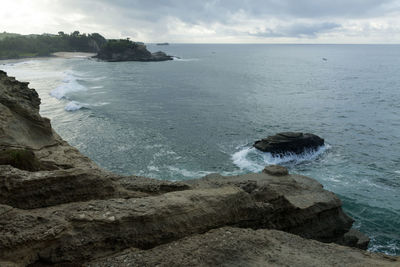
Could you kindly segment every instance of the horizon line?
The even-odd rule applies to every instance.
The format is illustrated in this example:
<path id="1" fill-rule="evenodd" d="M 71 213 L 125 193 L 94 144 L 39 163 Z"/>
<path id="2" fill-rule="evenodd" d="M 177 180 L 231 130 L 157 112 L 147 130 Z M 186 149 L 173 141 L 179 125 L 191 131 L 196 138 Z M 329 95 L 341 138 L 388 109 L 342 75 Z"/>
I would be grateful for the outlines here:
<path id="1" fill-rule="evenodd" d="M 145 44 L 156 44 L 160 43 L 177 44 L 200 44 L 211 45 L 227 44 L 238 45 L 242 44 L 257 45 L 400 45 L 400 43 L 386 43 L 374 42 L 366 43 L 362 42 L 358 43 L 348 43 L 344 42 L 334 43 L 313 43 L 303 42 L 305 43 L 299 42 L 185 42 L 161 41 L 145 41 L 135 40 L 131 37 L 121 37 L 117 38 L 106 38 L 107 40 L 114 39 L 129 39 L 134 42 L 141 42 Z M 47 32 L 39 33 L 32 33 L 26 34 L 14 32 L 9 32 L 5 30 L 0 31 L 0 34 L 3 33 L 15 34 L 24 36 L 29 35 L 41 35 L 45 34 L 56 35 L 59 33 L 51 33 Z M 86 32 L 80 32 L 81 34 Z M 86 34 L 91 34 L 90 32 Z M 102 35 L 104 34 L 98 33 Z"/>

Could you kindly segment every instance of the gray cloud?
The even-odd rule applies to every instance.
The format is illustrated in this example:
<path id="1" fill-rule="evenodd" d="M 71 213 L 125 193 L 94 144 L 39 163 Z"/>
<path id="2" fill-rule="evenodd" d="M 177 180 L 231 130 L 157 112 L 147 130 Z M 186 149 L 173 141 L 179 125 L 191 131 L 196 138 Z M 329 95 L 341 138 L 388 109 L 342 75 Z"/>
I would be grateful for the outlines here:
<path id="1" fill-rule="evenodd" d="M 335 35 L 335 40 L 368 36 L 377 40 L 386 38 L 384 33 L 389 31 L 392 37 L 394 32 L 400 34 L 400 2 L 396 0 L 244 0 L 205 0 L 201 1 L 173 0 L 62 0 L 55 1 L 36 0 L 39 12 L 47 11 L 52 18 L 52 24 L 37 26 L 38 30 L 43 28 L 48 32 L 55 32 L 59 30 L 72 31 L 77 29 L 83 32 L 92 31 L 97 31 L 111 38 L 126 37 L 132 37 L 146 41 L 197 42 L 201 41 L 208 42 L 242 41 L 280 39 L 288 40 L 311 39 L 320 39 L 328 34 Z M 5 19 L 0 17 L 0 25 L 10 25 Z M 32 25 L 25 21 L 20 27 Z"/>
<path id="2" fill-rule="evenodd" d="M 81 2 L 74 0 L 74 5 L 90 8 L 94 5 L 118 9 L 124 13 L 131 13 L 145 19 L 156 19 L 168 15 L 178 17 L 184 21 L 194 23 L 200 21 L 225 21 L 227 17 L 240 11 L 252 17 L 279 16 L 298 18 L 316 18 L 329 17 L 356 18 L 385 15 L 388 12 L 395 10 L 399 11 L 400 7 L 397 0 L 289 0 L 210 0 L 198 1 L 176 0 L 110 0 L 102 0 L 98 1 L 90 0 Z"/>
<path id="3" fill-rule="evenodd" d="M 287 26 L 280 26 L 275 29 L 266 29 L 262 31 L 254 33 L 249 33 L 249 35 L 257 36 L 262 37 L 282 37 L 315 38 L 318 34 L 330 31 L 337 28 L 341 27 L 341 25 L 336 23 L 330 22 L 325 22 L 323 23 L 298 23 Z"/>

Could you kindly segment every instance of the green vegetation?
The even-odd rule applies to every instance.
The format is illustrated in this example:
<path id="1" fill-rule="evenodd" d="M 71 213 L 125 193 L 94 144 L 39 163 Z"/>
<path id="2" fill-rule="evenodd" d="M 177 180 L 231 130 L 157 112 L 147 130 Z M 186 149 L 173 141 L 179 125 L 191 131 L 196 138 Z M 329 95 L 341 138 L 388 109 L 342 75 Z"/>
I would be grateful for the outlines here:
<path id="1" fill-rule="evenodd" d="M 129 38 L 127 39 L 112 39 L 108 40 L 106 44 L 101 48 L 102 52 L 107 53 L 120 53 L 126 51 L 124 50 L 132 49 L 145 48 L 145 46 L 136 42 L 130 41 Z"/>
<path id="2" fill-rule="evenodd" d="M 59 32 L 58 35 L 47 34 L 37 35 L 22 35 L 6 33 L 0 33 L 0 59 L 20 58 L 25 57 L 45 56 L 49 56 L 51 53 L 63 51 L 68 52 L 91 52 L 95 53 L 99 51 L 101 47 L 107 43 L 106 39 L 98 33 L 86 34 L 80 34 L 78 30 L 70 34 L 66 34 L 63 32 Z"/>
<path id="3" fill-rule="evenodd" d="M 16 168 L 18 168 L 24 170 L 32 171 L 36 171 L 40 170 L 40 164 L 35 155 L 32 151 L 28 150 L 16 149 L 8 149 L 6 150 L 0 151 L 0 165 L 10 165 Z"/>
<path id="4" fill-rule="evenodd" d="M 7 37 L 13 37 L 18 36 L 21 34 L 12 33 L 2 32 L 4 33 L 0 33 L 0 40 L 1 40 Z"/>
<path id="5" fill-rule="evenodd" d="M 130 53 L 134 52 L 134 57 L 141 58 L 147 58 L 151 57 L 151 53 L 147 50 L 145 45 L 137 42 L 130 41 L 129 38 L 127 39 L 111 39 L 106 42 L 98 53 L 98 58 L 103 59 L 107 59 L 112 58 L 113 53 L 114 54 L 122 54 L 126 52 Z"/>

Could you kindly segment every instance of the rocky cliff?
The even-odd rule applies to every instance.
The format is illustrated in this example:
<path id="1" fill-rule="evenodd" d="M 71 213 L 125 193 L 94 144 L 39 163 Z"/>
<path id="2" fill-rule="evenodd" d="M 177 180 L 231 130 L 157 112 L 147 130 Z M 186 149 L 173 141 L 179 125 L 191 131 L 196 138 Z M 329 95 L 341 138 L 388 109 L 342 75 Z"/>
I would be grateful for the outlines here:
<path id="1" fill-rule="evenodd" d="M 103 170 L 64 141 L 53 131 L 49 120 L 39 115 L 40 99 L 35 91 L 28 88 L 28 84 L 19 82 L 0 71 L 0 266 L 40 266 L 49 265 L 70 266 L 213 266 L 305 266 L 364 266 L 368 265 L 387 266 L 399 264 L 399 258 L 366 252 L 362 250 L 339 245 L 332 242 L 364 248 L 368 239 L 356 231 L 350 230 L 353 220 L 342 211 L 340 200 L 332 193 L 327 191 L 316 181 L 307 177 L 289 174 L 282 167 L 268 168 L 263 173 L 227 177 L 216 174 L 187 182 L 170 182 L 135 176 L 119 176 Z"/>
<path id="2" fill-rule="evenodd" d="M 168 55 L 161 51 L 154 53 L 149 52 L 145 45 L 130 41 L 131 40 L 108 40 L 108 42 L 100 49 L 95 57 L 101 60 L 112 62 L 125 61 L 141 61 L 145 62 L 152 61 L 162 61 L 173 60 L 173 57 Z"/>

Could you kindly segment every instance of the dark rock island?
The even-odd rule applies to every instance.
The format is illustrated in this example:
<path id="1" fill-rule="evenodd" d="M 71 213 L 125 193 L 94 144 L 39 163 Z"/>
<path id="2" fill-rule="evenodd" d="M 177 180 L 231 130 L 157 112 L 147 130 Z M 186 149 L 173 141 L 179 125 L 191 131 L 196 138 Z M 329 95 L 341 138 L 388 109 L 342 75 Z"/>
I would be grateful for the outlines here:
<path id="1" fill-rule="evenodd" d="M 288 173 L 286 169 L 276 166 L 267 168 L 264 172 L 235 176 L 209 175 L 201 179 L 184 182 L 171 182 L 136 176 L 122 176 L 105 171 L 58 136 L 52 128 L 49 120 L 40 116 L 39 111 L 40 100 L 35 90 L 0 71 L 0 266 L 145 266 L 394 266 L 399 264 L 399 258 L 367 252 L 354 247 L 366 248 L 368 237 L 351 228 L 353 220 L 343 212 L 341 200 L 334 194 L 326 190 L 316 181 L 307 177 Z"/>
<path id="2" fill-rule="evenodd" d="M 316 149 L 324 144 L 324 139 L 321 138 L 313 134 L 308 133 L 294 132 L 283 132 L 277 134 L 255 142 L 253 146 L 258 149 L 264 152 L 269 152 L 273 154 L 279 154 L 294 153 L 299 154 L 303 152 L 308 149 Z"/>
<path id="3" fill-rule="evenodd" d="M 95 57 L 99 59 L 111 62 L 126 61 L 145 61 L 143 62 L 152 61 L 162 61 L 173 60 L 173 57 L 168 55 L 161 51 L 154 53 L 149 52 L 145 45 L 140 43 L 134 42 L 127 40 L 122 39 L 120 40 L 108 40 L 106 44 L 102 46 L 98 53 Z"/>

